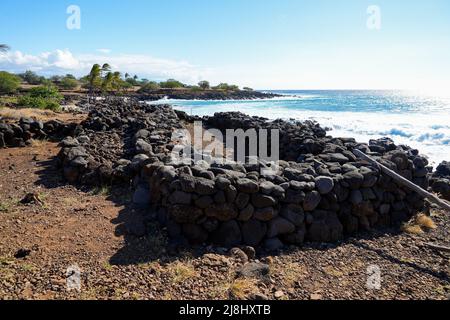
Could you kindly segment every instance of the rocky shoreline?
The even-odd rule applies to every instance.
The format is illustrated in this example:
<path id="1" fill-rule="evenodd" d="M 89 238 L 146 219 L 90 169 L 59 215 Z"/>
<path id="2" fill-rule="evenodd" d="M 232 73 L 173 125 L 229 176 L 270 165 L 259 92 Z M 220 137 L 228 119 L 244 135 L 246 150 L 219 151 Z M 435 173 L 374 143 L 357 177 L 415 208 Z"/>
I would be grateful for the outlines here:
<path id="1" fill-rule="evenodd" d="M 4 146 L 25 146 L 30 139 L 50 137 L 62 139 L 58 162 L 66 181 L 78 185 L 102 185 L 119 184 L 130 185 L 135 190 L 133 199 L 136 204 L 156 213 L 159 222 L 165 226 L 173 242 L 181 245 L 210 243 L 226 247 L 240 246 L 262 247 L 269 251 L 278 249 L 286 245 L 301 245 L 305 242 L 336 242 L 361 231 L 401 225 L 415 214 L 428 210 L 426 204 L 420 196 L 381 174 L 378 168 L 356 158 L 352 151 L 357 149 L 376 158 L 385 165 L 426 190 L 431 182 L 434 190 L 444 190 L 446 168 L 444 164 L 433 174 L 426 158 L 420 155 L 418 150 L 396 145 L 388 138 L 359 143 L 351 138 L 328 137 L 325 129 L 315 122 L 286 121 L 278 120 L 271 122 L 263 118 L 247 116 L 241 113 L 218 113 L 211 117 L 192 117 L 167 105 L 149 105 L 133 99 L 115 99 L 91 104 L 88 118 L 80 124 L 41 123 L 30 119 L 21 119 L 18 124 L 1 123 L 0 130 Z M 172 131 L 185 128 L 197 120 L 202 120 L 206 129 L 213 128 L 223 131 L 230 128 L 260 128 L 280 130 L 280 160 L 275 163 L 260 161 L 253 163 L 191 161 L 190 164 L 175 163 L 170 154 L 176 142 L 172 141 Z M 268 174 L 262 169 L 272 167 L 277 169 Z"/>
<path id="2" fill-rule="evenodd" d="M 189 100 L 244 100 L 267 99 L 281 97 L 281 95 L 270 93 L 265 93 L 257 91 L 246 91 L 242 90 L 236 91 L 210 90 L 202 90 L 198 91 L 174 89 L 161 89 L 144 92 L 138 92 L 135 97 L 142 101 L 154 101 L 166 98 L 170 99 Z"/>

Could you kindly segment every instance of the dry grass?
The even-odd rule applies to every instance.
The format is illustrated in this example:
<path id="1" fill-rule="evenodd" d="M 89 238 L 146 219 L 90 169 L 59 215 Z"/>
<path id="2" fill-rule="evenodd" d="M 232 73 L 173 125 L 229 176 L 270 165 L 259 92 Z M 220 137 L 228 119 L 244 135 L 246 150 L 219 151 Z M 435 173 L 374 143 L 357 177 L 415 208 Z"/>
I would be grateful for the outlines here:
<path id="1" fill-rule="evenodd" d="M 282 283 L 288 287 L 292 287 L 296 282 L 302 279 L 304 270 L 303 270 L 302 266 L 298 263 L 292 262 L 288 263 L 285 263 L 281 265 L 273 266 L 271 272 L 272 275 L 276 274 L 275 273 L 279 276 Z"/>
<path id="2" fill-rule="evenodd" d="M 241 300 L 248 298 L 251 294 L 258 292 L 257 284 L 257 280 L 253 279 L 237 279 L 231 283 L 228 289 L 229 294 L 232 299 L 236 299 Z"/>
<path id="3" fill-rule="evenodd" d="M 418 225 L 405 223 L 405 224 L 402 225 L 401 230 L 404 232 L 411 234 L 420 235 L 418 234 L 423 234 L 424 232 L 420 226 Z"/>
<path id="4" fill-rule="evenodd" d="M 8 212 L 10 207 L 10 205 L 9 204 L 4 202 L 0 202 L 0 212 Z"/>
<path id="5" fill-rule="evenodd" d="M 14 211 L 16 205 L 18 204 L 19 200 L 17 199 L 9 199 L 11 200 L 1 201 L 0 202 L 0 213 L 10 213 Z"/>
<path id="6" fill-rule="evenodd" d="M 436 229 L 437 227 L 433 220 L 430 217 L 423 214 L 419 214 L 416 218 L 416 224 L 424 228 L 431 229 Z"/>
<path id="7" fill-rule="evenodd" d="M 43 147 L 48 141 L 48 139 L 36 140 L 38 139 L 32 139 L 31 144 L 32 147 Z"/>
<path id="8" fill-rule="evenodd" d="M 197 276 L 197 273 L 194 266 L 189 262 L 185 262 L 177 261 L 166 266 L 166 270 L 169 274 L 173 283 L 181 283 L 189 279 L 191 279 Z"/>
<path id="9" fill-rule="evenodd" d="M 111 187 L 106 185 L 102 185 L 104 186 L 96 187 L 91 191 L 92 196 L 93 195 L 106 196 L 110 196 L 111 194 Z"/>
<path id="10" fill-rule="evenodd" d="M 14 109 L 5 107 L 5 108 L 0 109 L 0 116 L 6 119 L 11 120 L 16 120 L 21 118 L 22 117 L 26 117 L 35 118 L 39 120 L 46 120 L 57 117 L 57 114 L 54 112 L 49 110 L 45 110 L 30 108 L 18 109 Z"/>
<path id="11" fill-rule="evenodd" d="M 74 122 L 78 123 L 82 121 L 86 118 L 86 114 L 79 114 L 75 115 L 69 112 L 63 112 L 57 113 L 50 110 L 45 110 L 34 108 L 14 108 L 2 107 L 0 110 L 0 117 L 10 121 L 16 121 L 22 117 L 33 118 L 41 121 L 58 120 L 65 122 Z"/>
<path id="12" fill-rule="evenodd" d="M 432 230 L 437 228 L 437 227 L 433 220 L 428 216 L 424 214 L 419 214 L 414 217 L 408 222 L 403 224 L 401 228 L 403 232 L 405 232 L 411 234 L 419 235 L 424 233 L 426 231 Z"/>
<path id="13" fill-rule="evenodd" d="M 327 266 L 323 268 L 324 273 L 325 273 L 330 276 L 334 277 L 339 278 L 345 275 L 346 274 L 342 271 L 338 269 L 333 266 Z"/>

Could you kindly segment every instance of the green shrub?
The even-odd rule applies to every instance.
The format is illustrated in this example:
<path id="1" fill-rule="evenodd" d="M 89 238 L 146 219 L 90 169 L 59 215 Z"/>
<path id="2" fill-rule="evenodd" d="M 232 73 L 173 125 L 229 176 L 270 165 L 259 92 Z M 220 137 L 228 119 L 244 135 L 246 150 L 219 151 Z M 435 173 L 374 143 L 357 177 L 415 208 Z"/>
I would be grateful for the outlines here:
<path id="1" fill-rule="evenodd" d="M 60 101 L 63 99 L 63 96 L 61 95 L 56 87 L 49 85 L 51 86 L 41 86 L 33 88 L 29 90 L 29 95 L 32 97 L 36 97 L 54 99 Z"/>
<path id="2" fill-rule="evenodd" d="M 201 87 L 197 86 L 192 86 L 189 88 L 192 92 L 196 92 L 203 91 L 203 89 Z"/>
<path id="3" fill-rule="evenodd" d="M 204 81 L 200 81 L 198 84 L 199 87 L 204 90 L 210 89 L 210 83 L 208 81 L 202 80 Z"/>
<path id="4" fill-rule="evenodd" d="M 33 97 L 29 95 L 27 95 L 19 98 L 18 103 L 19 106 L 31 108 L 46 109 L 54 111 L 60 111 L 61 109 L 59 102 L 55 100 L 46 98 L 38 97 Z"/>
<path id="5" fill-rule="evenodd" d="M 65 77 L 60 81 L 59 85 L 62 89 L 67 90 L 72 90 L 77 88 L 79 84 L 77 80 L 70 77 Z"/>
<path id="6" fill-rule="evenodd" d="M 60 103 L 63 97 L 54 86 L 40 86 L 40 87 L 32 88 L 27 95 L 20 97 L 18 101 L 18 105 L 25 107 L 42 109 L 46 109 L 54 111 L 61 111 Z"/>
<path id="7" fill-rule="evenodd" d="M 169 89 L 178 88 L 183 88 L 187 86 L 179 81 L 173 79 L 169 79 L 169 80 L 160 83 L 160 87 L 163 88 Z"/>
<path id="8" fill-rule="evenodd" d="M 19 88 L 20 84 L 20 78 L 14 75 L 7 72 L 2 71 L 1 73 L 0 71 L 0 94 L 8 94 L 13 93 Z"/>
<path id="9" fill-rule="evenodd" d="M 235 85 L 230 85 L 226 83 L 221 83 L 215 87 L 213 88 L 217 90 L 232 91 L 239 91 L 239 87 Z"/>
<path id="10" fill-rule="evenodd" d="M 160 88 L 159 84 L 157 82 L 151 81 L 142 86 L 138 91 L 140 93 L 145 93 L 150 91 L 159 90 Z"/>
<path id="11" fill-rule="evenodd" d="M 23 80 L 29 84 L 33 85 L 37 85 L 42 84 L 45 82 L 46 78 L 38 75 L 34 72 L 30 71 L 26 71 L 26 72 L 19 75 Z"/>

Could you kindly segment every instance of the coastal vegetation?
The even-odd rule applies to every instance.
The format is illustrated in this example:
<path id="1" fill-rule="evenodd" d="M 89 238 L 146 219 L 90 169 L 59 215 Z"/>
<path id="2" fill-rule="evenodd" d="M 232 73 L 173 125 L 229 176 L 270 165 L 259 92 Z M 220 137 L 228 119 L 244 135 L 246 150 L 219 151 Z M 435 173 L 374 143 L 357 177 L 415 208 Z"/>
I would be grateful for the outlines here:
<path id="1" fill-rule="evenodd" d="M 20 78 L 15 75 L 11 74 L 7 72 L 1 71 L 0 74 L 0 94 L 10 94 L 16 92 L 20 85 Z"/>
<path id="2" fill-rule="evenodd" d="M 254 92 L 251 88 L 245 87 L 241 90 L 239 86 L 223 82 L 213 87 L 208 80 L 202 80 L 193 85 L 187 84 L 172 78 L 162 81 L 140 79 L 138 75 L 133 75 L 114 70 L 109 63 L 94 64 L 87 75 L 77 78 L 73 74 L 57 75 L 46 77 L 28 69 L 22 73 L 14 74 L 4 71 L 0 71 L 0 96 L 2 105 L 23 108 L 33 108 L 57 111 L 61 110 L 61 103 L 65 94 L 73 95 L 86 93 L 90 96 L 111 96 L 129 94 L 135 94 L 157 98 L 161 98 L 165 96 L 170 96 L 174 98 L 203 99 L 253 98 L 257 97 L 258 92 Z M 10 48 L 5 45 L 0 45 L 0 52 L 6 52 Z"/>
<path id="3" fill-rule="evenodd" d="M 113 95 L 122 94 L 131 91 L 135 91 L 139 93 L 146 93 L 163 89 L 166 90 L 186 90 L 194 92 L 207 91 L 215 90 L 216 91 L 233 92 L 240 91 L 239 86 L 233 84 L 221 83 L 216 86 L 211 86 L 210 82 L 206 80 L 199 81 L 196 85 L 190 85 L 173 78 L 162 81 L 158 81 L 146 79 L 141 79 L 136 75 L 132 76 L 128 73 L 123 74 L 119 71 L 113 71 L 111 65 L 106 63 L 102 64 L 94 64 L 90 70 L 89 74 L 82 77 L 78 78 L 71 74 L 62 75 L 55 75 L 47 78 L 30 70 L 14 75 L 3 72 L 0 85 L 12 89 L 4 90 L 0 93 L 4 94 L 17 91 L 17 81 L 21 82 L 31 86 L 53 86 L 61 90 L 67 91 L 80 90 L 87 90 L 90 95 L 115 94 Z M 8 51 L 9 47 L 5 45 L 0 45 L 0 52 Z M 242 91 L 254 91 L 250 88 L 244 87 Z"/>
<path id="4" fill-rule="evenodd" d="M 61 107 L 60 106 L 63 96 L 59 92 L 57 88 L 51 85 L 41 86 L 33 88 L 29 91 L 29 93 L 23 96 L 18 99 L 18 105 L 23 107 L 43 109 L 48 109 L 54 111 L 59 111 Z"/>

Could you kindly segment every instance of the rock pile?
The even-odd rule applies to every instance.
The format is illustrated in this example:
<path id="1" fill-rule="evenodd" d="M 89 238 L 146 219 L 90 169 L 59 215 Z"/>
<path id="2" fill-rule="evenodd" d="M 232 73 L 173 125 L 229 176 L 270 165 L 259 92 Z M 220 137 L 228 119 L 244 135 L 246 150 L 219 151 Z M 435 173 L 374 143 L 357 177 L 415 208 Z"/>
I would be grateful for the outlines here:
<path id="1" fill-rule="evenodd" d="M 118 100 L 111 103 L 98 103 L 74 137 L 69 137 L 62 141 L 60 160 L 66 178 L 71 182 L 95 183 L 132 181 L 136 189 L 134 201 L 143 205 L 151 204 L 161 223 L 165 224 L 171 237 L 179 241 L 194 243 L 211 243 L 229 247 L 238 245 L 263 246 L 271 251 L 286 244 L 301 245 L 304 241 L 323 242 L 335 242 L 350 234 L 363 230 L 400 223 L 422 208 L 424 204 L 420 196 L 400 186 L 373 166 L 356 158 L 351 150 L 358 149 L 376 158 L 385 165 L 424 188 L 428 187 L 428 162 L 418 151 L 405 146 L 396 146 L 391 139 L 374 140 L 367 144 L 358 143 L 352 138 L 331 138 L 317 123 L 279 120 L 271 122 L 262 118 L 246 116 L 240 113 L 221 113 L 202 119 L 206 126 L 223 130 L 231 128 L 264 128 L 280 130 L 280 160 L 275 163 L 259 161 L 255 164 L 249 163 L 192 161 L 188 164 L 174 163 L 169 153 L 174 147 L 171 136 L 174 129 L 182 128 L 182 122 L 197 119 L 175 111 L 169 106 L 153 106 L 131 101 Z M 261 170 L 271 167 L 273 171 Z"/>
<path id="2" fill-rule="evenodd" d="M 31 118 L 22 117 L 17 123 L 9 123 L 0 119 L 0 148 L 9 147 L 25 147 L 26 145 L 30 145 L 33 139 L 55 138 L 67 136 L 73 134 L 77 124 L 68 124 L 55 120 L 44 122 Z"/>
<path id="3" fill-rule="evenodd" d="M 434 192 L 439 194 L 445 199 L 450 201 L 450 162 L 444 161 L 438 166 L 433 174 L 430 179 L 430 183 L 431 187 Z"/>
<path id="4" fill-rule="evenodd" d="M 376 158 L 385 165 L 424 188 L 428 187 L 428 164 L 426 159 L 419 155 L 418 151 L 405 146 L 396 146 L 391 139 L 374 140 L 367 144 L 358 143 L 353 139 L 327 137 L 324 129 L 314 122 L 281 121 L 269 122 L 263 118 L 249 117 L 239 113 L 220 113 L 203 119 L 208 126 L 224 130 L 228 128 L 280 128 L 280 153 L 285 160 L 278 161 L 279 172 L 271 174 L 263 174 L 261 168 L 272 164 L 261 162 L 257 164 L 218 163 L 208 164 L 203 162 L 188 166 L 160 163 L 146 164 L 141 176 L 149 180 L 152 193 L 152 203 L 160 208 L 159 213 L 160 220 L 167 225 L 172 237 L 195 243 L 211 242 L 223 246 L 232 246 L 242 244 L 253 246 L 263 245 L 268 249 L 275 249 L 287 244 L 301 245 L 305 240 L 316 242 L 336 242 L 345 235 L 379 226 L 387 226 L 405 221 L 424 206 L 423 199 L 418 195 L 398 185 L 390 178 L 381 174 L 377 168 L 357 159 L 351 151 L 356 148 Z"/>
<path id="5" fill-rule="evenodd" d="M 138 91 L 138 98 L 141 100 L 159 100 L 164 98 L 190 100 L 242 100 L 265 99 L 280 97 L 280 95 L 255 91 L 239 91 L 205 90 L 198 91 L 174 89 L 170 89 L 148 90 L 142 89 Z"/>
<path id="6" fill-rule="evenodd" d="M 152 163 L 164 159 L 172 147 L 171 142 L 172 131 L 176 128 L 180 128 L 180 122 L 176 114 L 170 106 L 152 106 L 138 102 L 134 100 L 114 99 L 108 102 L 97 102 L 85 121 L 81 125 L 75 137 L 68 137 L 61 142 L 61 150 L 58 157 L 60 165 L 63 169 L 65 178 L 71 183 L 96 184 L 105 184 L 129 182 L 139 173 L 140 169 L 144 163 Z"/>

